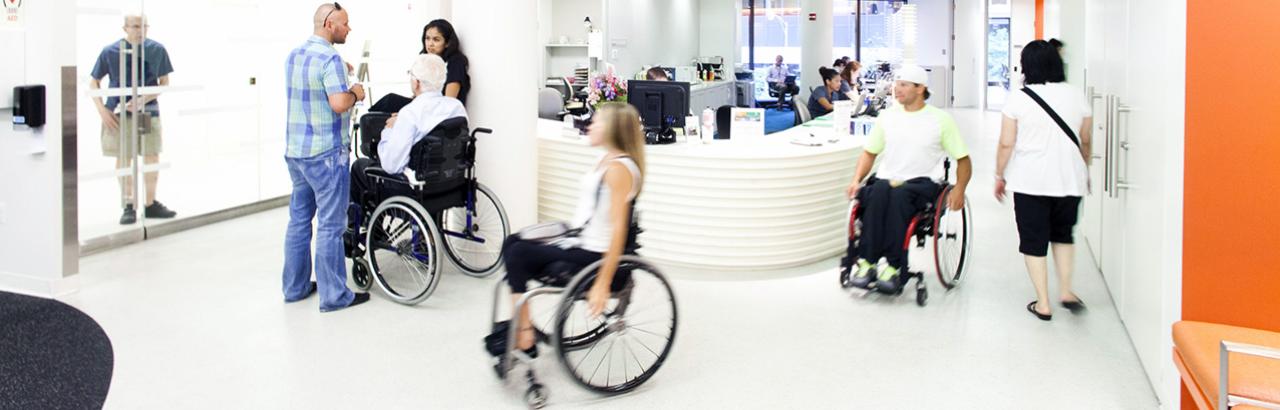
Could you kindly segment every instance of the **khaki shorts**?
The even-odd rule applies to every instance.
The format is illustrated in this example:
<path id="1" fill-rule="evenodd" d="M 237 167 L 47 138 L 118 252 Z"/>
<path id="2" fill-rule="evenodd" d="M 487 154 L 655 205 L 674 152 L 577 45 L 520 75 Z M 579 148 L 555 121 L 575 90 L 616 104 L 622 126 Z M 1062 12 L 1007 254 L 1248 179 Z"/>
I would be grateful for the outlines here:
<path id="1" fill-rule="evenodd" d="M 135 115 L 125 115 L 120 123 L 120 128 L 113 131 L 105 126 L 102 127 L 101 143 L 103 155 L 110 157 L 119 157 L 121 152 L 132 153 L 140 141 L 141 147 L 137 154 L 143 156 L 152 156 L 159 155 L 162 149 L 162 141 L 161 136 L 162 132 L 161 119 L 155 115 L 150 115 L 150 125 L 149 129 L 145 127 L 139 131 L 137 137 L 130 135 L 135 123 Z M 121 128 L 126 134 L 123 139 L 124 144 L 122 148 Z"/>

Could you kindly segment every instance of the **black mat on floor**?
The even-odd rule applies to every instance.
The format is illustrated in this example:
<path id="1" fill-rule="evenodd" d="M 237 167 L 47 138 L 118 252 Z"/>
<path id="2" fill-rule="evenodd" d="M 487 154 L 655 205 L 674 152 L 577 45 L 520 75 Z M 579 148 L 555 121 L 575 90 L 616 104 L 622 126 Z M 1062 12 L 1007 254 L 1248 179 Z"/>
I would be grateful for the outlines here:
<path id="1" fill-rule="evenodd" d="M 102 328 L 90 317 L 69 305 L 53 300 L 0 292 L 0 409 L 98 409 L 102 407 L 110 385 L 114 362 L 112 345 Z"/>

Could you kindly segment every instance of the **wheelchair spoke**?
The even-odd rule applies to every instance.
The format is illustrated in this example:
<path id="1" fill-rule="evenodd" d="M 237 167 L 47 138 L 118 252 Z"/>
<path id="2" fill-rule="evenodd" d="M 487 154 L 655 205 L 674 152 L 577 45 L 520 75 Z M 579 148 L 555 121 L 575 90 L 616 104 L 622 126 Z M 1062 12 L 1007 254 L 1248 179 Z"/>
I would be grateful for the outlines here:
<path id="1" fill-rule="evenodd" d="M 670 341 L 669 335 L 661 335 L 657 333 L 640 328 L 636 327 L 628 326 L 628 330 L 634 330 L 649 334 L 658 337 L 662 338 L 665 340 Z"/>
<path id="2" fill-rule="evenodd" d="M 640 374 L 647 372 L 648 368 L 642 364 L 639 358 L 635 353 L 635 350 L 629 348 L 632 358 L 636 361 L 637 365 L 641 369 Z M 657 358 L 657 354 L 654 354 L 652 350 L 645 345 L 639 339 L 634 336 L 629 336 L 630 338 L 642 346 Z"/>
<path id="3" fill-rule="evenodd" d="M 590 381 L 595 380 L 595 376 L 600 368 L 608 358 L 608 350 L 612 350 L 614 341 L 611 341 L 609 346 L 606 350 L 602 355 L 604 360 L 601 360 L 593 371 L 591 375 L 588 379 Z M 607 385 L 607 380 L 606 383 Z"/>

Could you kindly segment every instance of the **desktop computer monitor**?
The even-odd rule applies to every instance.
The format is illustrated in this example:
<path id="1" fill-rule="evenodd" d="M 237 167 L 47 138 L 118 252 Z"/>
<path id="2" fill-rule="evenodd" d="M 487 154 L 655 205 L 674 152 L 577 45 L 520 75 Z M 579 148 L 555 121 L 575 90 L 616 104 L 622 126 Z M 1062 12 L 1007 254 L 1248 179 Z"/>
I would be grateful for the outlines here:
<path id="1" fill-rule="evenodd" d="M 690 95 L 690 84 L 685 82 L 633 80 L 628 82 L 628 102 L 638 110 L 646 131 L 665 131 L 675 128 L 682 128 L 686 126 L 685 119 L 689 113 Z"/>

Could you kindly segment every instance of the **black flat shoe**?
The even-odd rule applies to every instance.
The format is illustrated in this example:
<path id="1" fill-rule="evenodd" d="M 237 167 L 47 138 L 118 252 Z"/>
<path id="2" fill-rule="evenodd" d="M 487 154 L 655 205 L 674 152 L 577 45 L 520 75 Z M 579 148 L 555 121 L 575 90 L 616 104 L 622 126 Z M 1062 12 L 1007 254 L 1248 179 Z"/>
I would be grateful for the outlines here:
<path id="1" fill-rule="evenodd" d="M 1074 314 L 1078 314 L 1085 310 L 1085 306 L 1077 295 L 1075 301 L 1064 301 L 1060 304 Z"/>
<path id="2" fill-rule="evenodd" d="M 1027 306 L 1027 310 L 1041 320 L 1046 321 L 1051 320 L 1052 316 L 1051 314 L 1046 315 L 1040 313 L 1035 309 L 1036 301 L 1031 301 Z"/>

